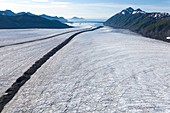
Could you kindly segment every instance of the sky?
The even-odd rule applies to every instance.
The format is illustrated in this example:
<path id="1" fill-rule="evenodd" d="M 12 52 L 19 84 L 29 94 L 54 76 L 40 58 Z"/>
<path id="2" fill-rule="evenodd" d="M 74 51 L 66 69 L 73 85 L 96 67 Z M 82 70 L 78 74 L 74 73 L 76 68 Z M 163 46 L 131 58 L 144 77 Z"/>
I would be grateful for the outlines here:
<path id="1" fill-rule="evenodd" d="M 52 16 L 61 16 L 67 18 L 67 19 L 75 16 L 90 19 L 106 19 L 110 17 L 124 9 L 128 7 L 132 7 L 135 9 L 140 8 L 145 11 L 150 12 L 165 12 L 170 13 L 170 0 L 83 0 L 85 1 L 79 0 L 0 0 L 0 10 L 4 10 L 8 9 L 14 11 L 15 13 L 22 12 L 29 12 L 40 15 L 41 14 L 46 14 Z"/>

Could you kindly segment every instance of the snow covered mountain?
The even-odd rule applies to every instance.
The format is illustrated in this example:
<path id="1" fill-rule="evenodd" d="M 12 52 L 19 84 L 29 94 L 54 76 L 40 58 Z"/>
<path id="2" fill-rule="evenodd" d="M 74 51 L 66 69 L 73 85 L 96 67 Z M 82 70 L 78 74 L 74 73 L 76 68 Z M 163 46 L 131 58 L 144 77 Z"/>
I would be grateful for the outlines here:
<path id="1" fill-rule="evenodd" d="M 148 37 L 165 41 L 170 41 L 166 38 L 170 36 L 170 14 L 166 13 L 155 12 L 151 13 L 146 12 L 140 9 L 136 9 L 136 10 L 130 7 L 125 9 L 113 16 L 105 22 L 105 25 L 110 26 L 114 28 L 128 29 L 134 32 L 136 32 L 144 36 Z"/>
<path id="2" fill-rule="evenodd" d="M 120 12 L 120 14 L 126 15 L 127 14 L 132 14 L 141 13 L 145 13 L 147 12 L 143 11 L 139 8 L 135 10 L 133 8 L 129 7 L 130 8 L 125 9 Z"/>
<path id="3" fill-rule="evenodd" d="M 156 12 L 148 13 L 140 9 L 141 8 L 136 9 L 136 10 L 130 7 L 128 8 L 127 8 L 121 11 L 119 14 L 126 15 L 130 15 L 128 14 L 132 15 L 137 14 L 141 14 L 150 15 L 150 17 L 157 18 L 157 19 L 166 17 L 170 16 L 170 14 L 168 13 L 164 13 Z"/>

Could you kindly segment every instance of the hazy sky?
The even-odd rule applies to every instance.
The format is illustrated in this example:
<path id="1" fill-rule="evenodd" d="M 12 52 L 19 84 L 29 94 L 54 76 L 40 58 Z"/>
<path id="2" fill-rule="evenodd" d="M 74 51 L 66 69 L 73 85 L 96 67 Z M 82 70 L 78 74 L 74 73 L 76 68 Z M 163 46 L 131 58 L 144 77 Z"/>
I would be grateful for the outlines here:
<path id="1" fill-rule="evenodd" d="M 98 18 L 104 19 L 108 18 L 121 10 L 128 7 L 140 8 L 146 11 L 152 12 L 152 11 L 156 12 L 160 11 L 162 12 L 166 12 L 170 13 L 170 0 L 83 0 L 85 1 L 77 0 L 0 0 L 0 10 L 4 10 L 9 9 L 17 13 L 18 12 L 24 11 L 25 12 L 31 12 L 35 14 L 45 14 L 43 13 L 53 16 L 62 16 L 66 18 L 70 18 L 74 16 L 97 19 Z"/>

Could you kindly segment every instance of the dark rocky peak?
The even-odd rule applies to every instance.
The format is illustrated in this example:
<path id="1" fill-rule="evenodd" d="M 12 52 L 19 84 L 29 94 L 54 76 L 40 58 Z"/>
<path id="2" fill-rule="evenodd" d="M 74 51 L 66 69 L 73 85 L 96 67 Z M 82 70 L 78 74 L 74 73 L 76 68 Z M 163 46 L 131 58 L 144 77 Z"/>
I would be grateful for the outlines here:
<path id="1" fill-rule="evenodd" d="M 130 13 L 131 13 L 135 10 L 131 7 L 124 9 L 129 12 Z"/>
<path id="2" fill-rule="evenodd" d="M 141 12 L 143 11 L 139 8 L 134 11 L 141 11 Z"/>
<path id="3" fill-rule="evenodd" d="M 120 14 L 126 15 L 127 14 L 132 14 L 134 10 L 134 9 L 130 7 L 128 8 L 127 8 L 121 11 Z"/>

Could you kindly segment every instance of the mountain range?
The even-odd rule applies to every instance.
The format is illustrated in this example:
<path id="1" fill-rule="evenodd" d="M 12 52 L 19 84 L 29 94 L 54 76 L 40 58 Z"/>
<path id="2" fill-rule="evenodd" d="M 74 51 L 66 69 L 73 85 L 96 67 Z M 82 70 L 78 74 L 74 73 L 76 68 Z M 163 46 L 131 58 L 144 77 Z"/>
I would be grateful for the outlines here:
<path id="1" fill-rule="evenodd" d="M 54 17 L 50 16 L 43 14 L 45 15 L 36 15 L 29 12 L 23 12 L 17 13 L 17 14 L 13 12 L 10 10 L 6 10 L 4 11 L 0 11 L 0 29 L 13 29 L 30 28 L 67 28 L 71 27 L 63 23 L 67 21 L 67 20 L 62 17 Z"/>
<path id="2" fill-rule="evenodd" d="M 0 11 L 1 16 L 2 15 L 11 16 L 26 15 L 25 14 L 32 16 L 38 16 L 42 17 L 46 19 L 53 20 L 57 20 L 64 23 L 68 22 L 68 20 L 63 17 L 51 16 L 45 14 L 39 15 L 33 14 L 29 12 L 24 12 L 14 13 L 14 12 L 10 10 L 6 10 L 4 11 Z"/>
<path id="3" fill-rule="evenodd" d="M 75 17 L 77 16 L 71 18 L 68 20 L 72 22 L 79 21 L 84 21 L 85 19 L 81 17 Z"/>
<path id="4" fill-rule="evenodd" d="M 65 23 L 69 21 L 63 17 L 51 16 L 45 15 L 47 14 L 41 14 L 43 15 L 39 15 L 39 16 L 49 20 L 57 20 L 63 23 Z"/>
<path id="5" fill-rule="evenodd" d="M 136 9 L 136 10 L 130 7 L 129 7 L 116 14 L 107 20 L 104 24 L 104 25 L 109 26 L 114 28 L 123 29 L 128 29 L 132 31 L 140 34 L 146 37 L 152 38 L 160 40 L 167 41 L 169 42 L 170 40 L 169 40 L 166 38 L 170 36 L 170 14 L 166 13 L 155 12 L 149 13 L 144 11 L 140 9 Z"/>
<path id="6" fill-rule="evenodd" d="M 84 18 L 80 17 L 73 17 L 69 20 L 84 20 Z"/>

